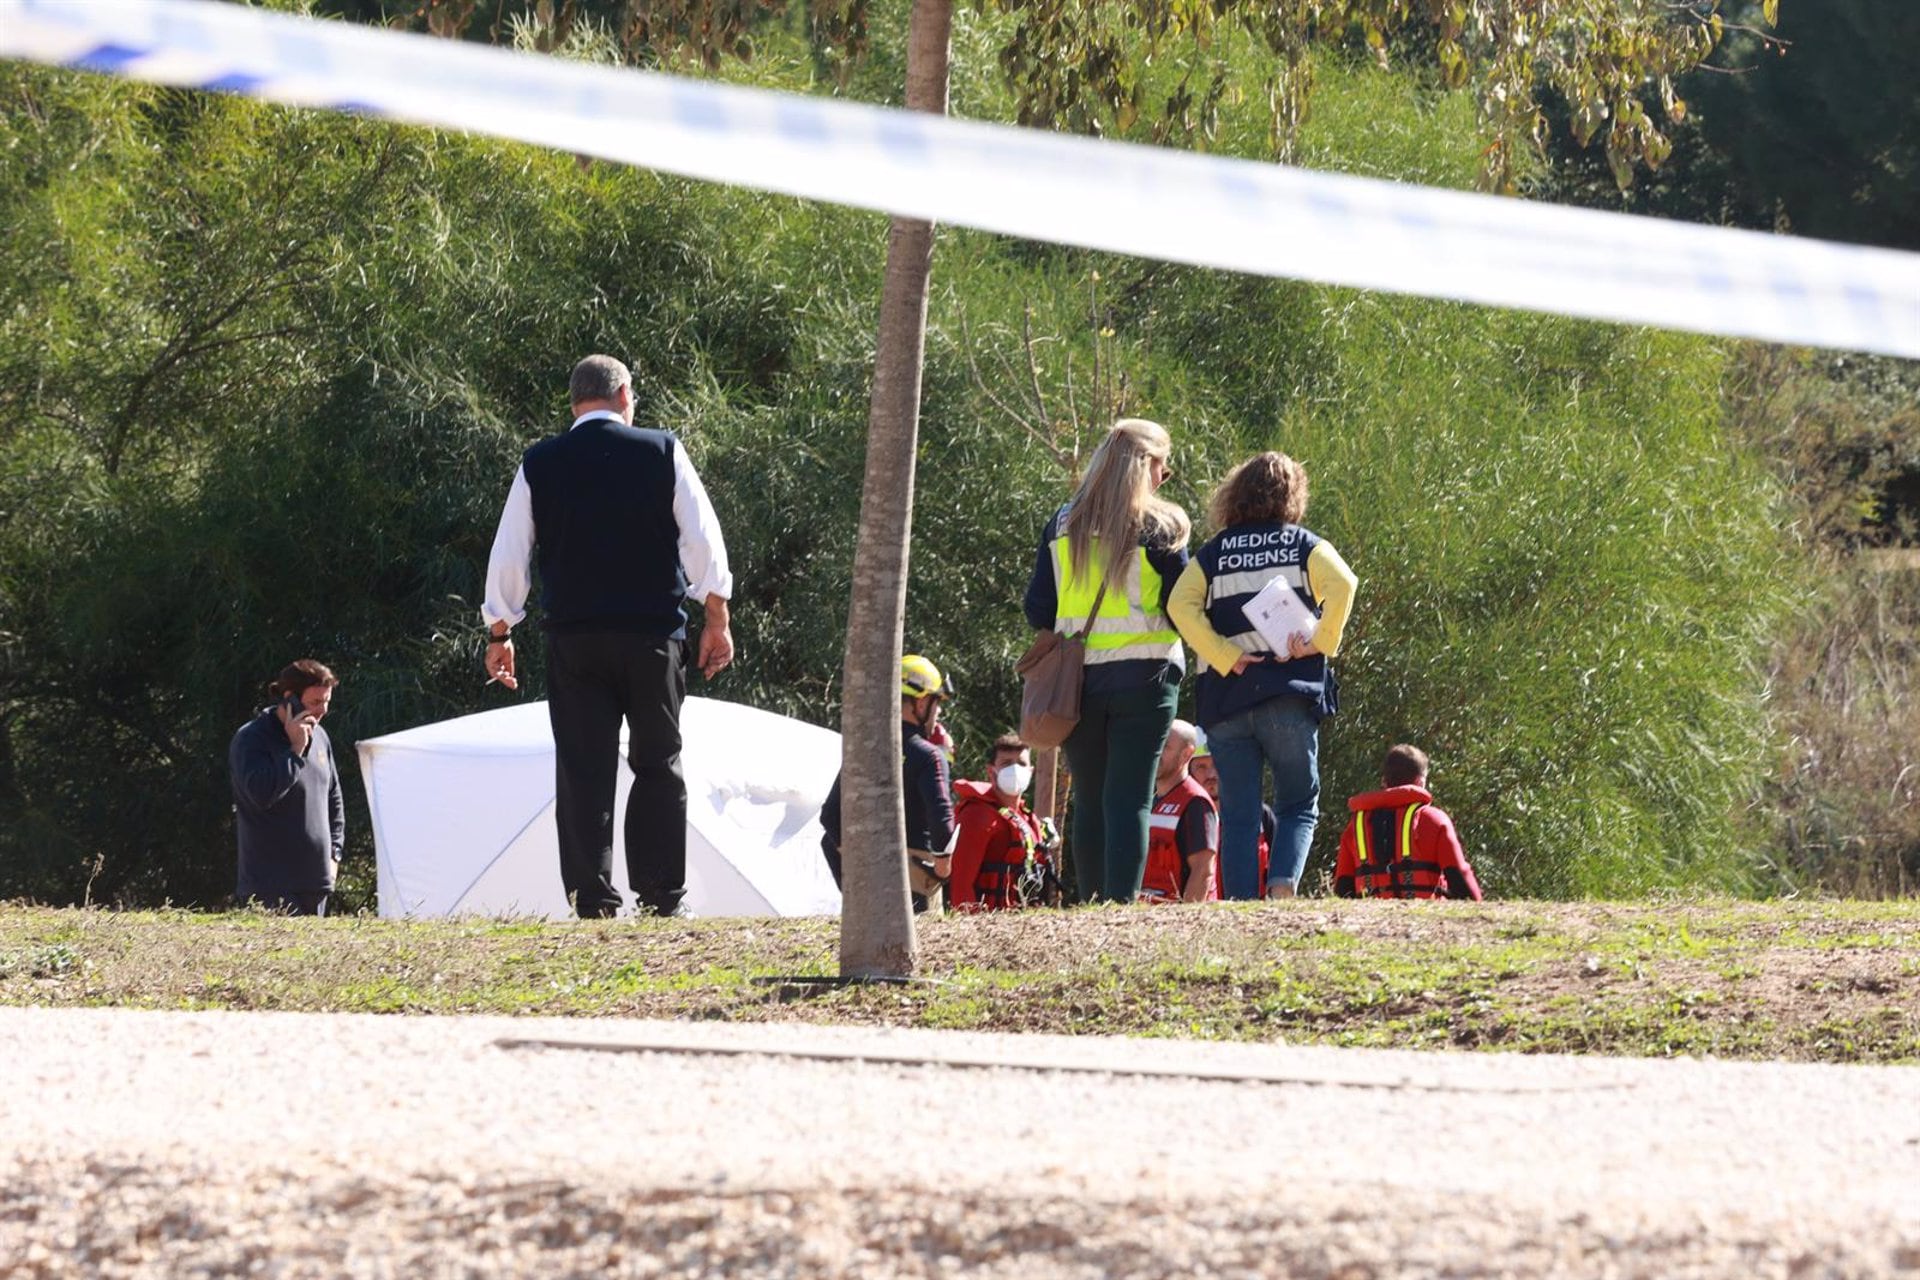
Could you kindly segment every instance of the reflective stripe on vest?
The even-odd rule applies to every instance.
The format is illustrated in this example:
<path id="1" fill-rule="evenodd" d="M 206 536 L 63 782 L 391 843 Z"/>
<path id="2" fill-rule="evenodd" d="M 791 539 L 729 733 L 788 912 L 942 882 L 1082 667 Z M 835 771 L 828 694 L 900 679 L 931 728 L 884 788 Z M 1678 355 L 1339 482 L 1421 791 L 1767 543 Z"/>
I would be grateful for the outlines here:
<path id="1" fill-rule="evenodd" d="M 1210 608 L 1219 598 L 1258 593 L 1276 576 L 1298 591 L 1311 590 L 1304 564 L 1283 566 L 1257 570 L 1227 573 L 1208 580 L 1206 604 Z"/>
<path id="2" fill-rule="evenodd" d="M 1371 810 L 1357 815 L 1354 825 L 1356 848 L 1354 887 L 1357 896 L 1414 897 L 1428 898 L 1444 896 L 1444 868 L 1437 863 L 1415 859 L 1411 856 L 1412 834 L 1415 816 L 1426 802 L 1417 802 L 1399 811 L 1393 823 L 1394 843 L 1383 860 L 1375 861 L 1375 851 L 1370 848 L 1369 827 L 1374 816 L 1387 811 Z"/>
<path id="3" fill-rule="evenodd" d="M 1072 575 L 1069 539 L 1063 534 L 1053 542 L 1057 597 L 1055 631 L 1075 635 L 1087 628 L 1085 663 L 1089 665 L 1141 659 L 1181 662 L 1178 634 L 1166 616 L 1157 609 L 1163 582 L 1142 548 L 1136 548 L 1126 573 L 1124 599 L 1111 592 L 1099 597 L 1100 578 L 1091 572 L 1083 576 Z M 1088 565 L 1090 571 L 1102 560 L 1097 539 Z M 1086 625 L 1097 598 L 1101 605 L 1090 629 Z M 1151 612 L 1143 606 L 1143 599 L 1155 602 Z"/>

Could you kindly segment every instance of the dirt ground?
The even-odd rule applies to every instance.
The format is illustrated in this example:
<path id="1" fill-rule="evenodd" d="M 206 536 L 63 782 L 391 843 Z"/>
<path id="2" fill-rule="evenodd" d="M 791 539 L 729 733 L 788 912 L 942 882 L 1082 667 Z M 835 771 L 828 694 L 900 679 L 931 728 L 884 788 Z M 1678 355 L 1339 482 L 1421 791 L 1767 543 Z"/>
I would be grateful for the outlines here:
<path id="1" fill-rule="evenodd" d="M 833 920 L 623 920 L 610 922 L 291 920 L 251 914 L 119 913 L 0 908 L 0 1004 L 410 1013 L 468 1013 L 789 1022 L 1405 1047 L 1853 1062 L 1920 1062 L 1920 903 L 1763 902 L 1402 904 L 1311 899 L 1254 906 L 1086 909 L 921 918 L 918 980 L 901 986 L 835 986 L 837 932 Z"/>

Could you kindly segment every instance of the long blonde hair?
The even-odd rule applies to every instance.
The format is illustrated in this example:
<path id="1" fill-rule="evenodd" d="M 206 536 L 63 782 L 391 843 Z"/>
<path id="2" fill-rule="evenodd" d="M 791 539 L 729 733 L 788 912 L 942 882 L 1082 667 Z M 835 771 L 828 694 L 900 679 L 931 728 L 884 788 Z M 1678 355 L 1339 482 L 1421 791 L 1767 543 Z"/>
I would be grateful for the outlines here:
<path id="1" fill-rule="evenodd" d="M 1072 577 L 1078 579 L 1089 572 L 1096 540 L 1107 550 L 1100 573 L 1110 595 L 1123 594 L 1133 551 L 1143 540 L 1172 550 L 1186 546 L 1192 525 L 1181 506 L 1156 496 L 1151 463 L 1168 461 L 1172 446 L 1168 432 L 1156 422 L 1133 417 L 1117 421 L 1091 457 L 1065 521 Z"/>

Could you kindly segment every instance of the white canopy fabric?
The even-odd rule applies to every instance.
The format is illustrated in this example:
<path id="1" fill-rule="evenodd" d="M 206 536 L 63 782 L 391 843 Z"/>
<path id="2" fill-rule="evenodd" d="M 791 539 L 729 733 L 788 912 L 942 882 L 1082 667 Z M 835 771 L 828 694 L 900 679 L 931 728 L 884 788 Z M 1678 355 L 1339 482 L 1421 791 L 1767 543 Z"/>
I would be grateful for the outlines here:
<path id="1" fill-rule="evenodd" d="M 481 915 L 566 917 L 571 914 L 561 885 L 554 813 L 554 746 L 545 702 L 533 702 L 421 726 L 357 744 L 376 841 L 379 913 L 383 916 Z M 838 914 L 841 898 L 821 855 L 819 811 L 840 765 L 838 733 L 744 705 L 688 697 L 682 709 L 683 767 L 687 782 L 688 909 L 697 916 Z M 622 819 L 633 776 L 624 759 L 624 727 L 615 826 L 614 881 L 627 893 Z"/>

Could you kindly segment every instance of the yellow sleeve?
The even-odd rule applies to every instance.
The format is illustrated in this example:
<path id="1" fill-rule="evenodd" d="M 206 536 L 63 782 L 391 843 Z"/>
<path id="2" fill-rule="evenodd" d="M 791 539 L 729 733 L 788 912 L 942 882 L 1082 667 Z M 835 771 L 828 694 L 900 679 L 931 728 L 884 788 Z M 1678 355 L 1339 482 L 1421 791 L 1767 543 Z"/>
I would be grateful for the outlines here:
<path id="1" fill-rule="evenodd" d="M 1169 597 L 1168 613 L 1186 643 L 1216 672 L 1223 675 L 1229 674 L 1242 652 L 1239 648 L 1218 634 L 1211 626 L 1205 614 L 1207 579 L 1197 560 L 1190 560 Z"/>
<path id="2" fill-rule="evenodd" d="M 1317 544 L 1309 556 L 1306 568 L 1309 587 L 1322 607 L 1322 615 L 1311 641 L 1319 651 L 1329 657 L 1337 655 L 1357 588 L 1357 577 L 1331 544 L 1323 540 Z"/>

